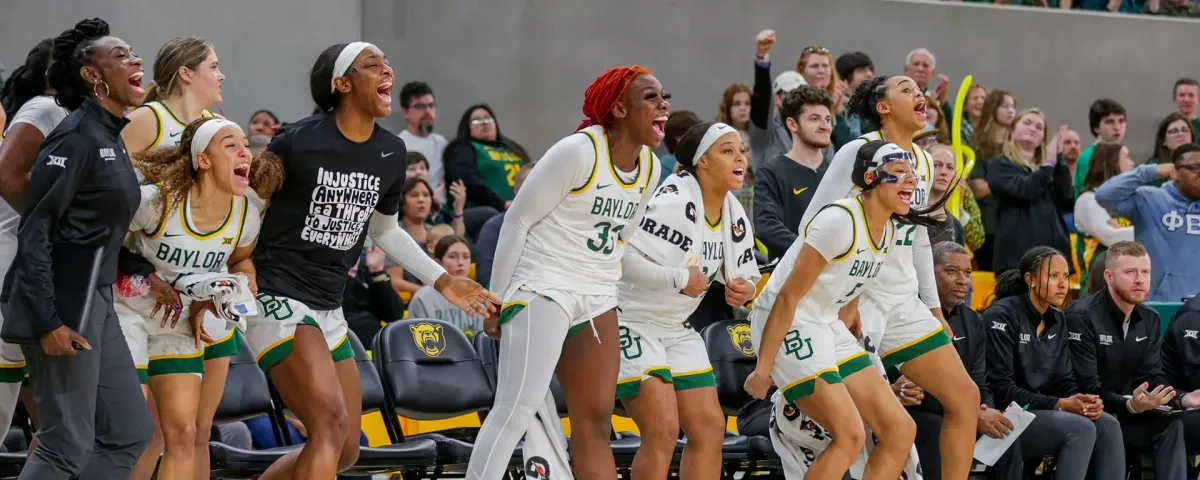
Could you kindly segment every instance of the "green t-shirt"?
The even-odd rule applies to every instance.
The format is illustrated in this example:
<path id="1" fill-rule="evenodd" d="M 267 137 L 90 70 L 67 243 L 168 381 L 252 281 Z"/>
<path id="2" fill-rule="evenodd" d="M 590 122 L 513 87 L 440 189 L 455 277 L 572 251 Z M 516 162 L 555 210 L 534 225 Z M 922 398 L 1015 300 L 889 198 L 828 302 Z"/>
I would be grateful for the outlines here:
<path id="1" fill-rule="evenodd" d="M 480 176 L 491 190 L 502 199 L 507 201 L 512 200 L 515 196 L 513 187 L 516 174 L 523 162 L 523 158 L 516 152 L 501 145 L 493 145 L 472 141 L 471 144 L 476 151 L 477 167 Z"/>
<path id="2" fill-rule="evenodd" d="M 1094 144 L 1088 147 L 1081 152 L 1077 160 L 1073 183 L 1074 187 L 1075 196 L 1078 197 L 1082 190 L 1087 171 L 1090 165 L 1090 160 L 1096 145 Z"/>

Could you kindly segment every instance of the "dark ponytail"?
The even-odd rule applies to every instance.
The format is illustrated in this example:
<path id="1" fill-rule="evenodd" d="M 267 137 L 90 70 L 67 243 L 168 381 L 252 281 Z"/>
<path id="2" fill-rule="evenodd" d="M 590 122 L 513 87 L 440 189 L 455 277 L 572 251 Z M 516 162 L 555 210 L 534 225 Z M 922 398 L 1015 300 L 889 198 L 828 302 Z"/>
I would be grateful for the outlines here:
<path id="1" fill-rule="evenodd" d="M 65 31 L 54 39 L 52 62 L 47 72 L 47 84 L 56 91 L 55 97 L 58 104 L 69 110 L 77 109 L 91 94 L 92 87 L 81 77 L 80 68 L 92 63 L 94 40 L 110 35 L 109 25 L 99 17 L 78 22 L 72 29 Z"/>
<path id="2" fill-rule="evenodd" d="M 28 54 L 23 65 L 17 67 L 3 84 L 0 94 L 0 103 L 3 107 L 10 124 L 18 110 L 30 99 L 36 96 L 44 94 L 46 90 L 46 71 L 49 65 L 55 39 L 45 39 L 37 44 Z M 2 127 L 7 128 L 7 124 Z"/>
<path id="3" fill-rule="evenodd" d="M 310 84 L 310 94 L 319 112 L 328 112 L 334 110 L 341 100 L 341 92 L 335 90 L 331 91 L 331 83 L 333 79 L 333 70 L 338 57 L 348 44 L 343 43 L 328 47 L 320 54 L 312 67 L 309 78 Z"/>
<path id="4" fill-rule="evenodd" d="M 1027 251 L 1021 258 L 1017 269 L 1006 270 L 996 277 L 994 291 L 995 300 L 1013 296 L 1027 295 L 1030 291 L 1029 287 L 1024 278 L 1025 274 L 1032 274 L 1037 277 L 1043 277 L 1038 284 L 1046 284 L 1049 280 L 1049 262 L 1055 256 L 1061 257 L 1065 260 L 1065 256 L 1055 248 L 1047 246 L 1037 246 Z"/>
<path id="5" fill-rule="evenodd" d="M 892 76 L 884 75 L 874 77 L 861 83 L 851 96 L 848 102 L 848 109 L 849 113 L 856 116 L 861 120 L 870 124 L 863 126 L 863 131 L 869 131 L 882 128 L 882 121 L 877 109 L 877 104 L 887 97 L 887 82 Z"/>
<path id="6" fill-rule="evenodd" d="M 893 213 L 892 219 L 903 224 L 924 226 L 928 228 L 944 228 L 945 224 L 949 219 L 941 220 L 934 215 L 940 211 L 955 192 L 959 179 L 956 175 L 951 184 L 955 186 L 951 189 L 937 201 L 923 208 L 911 208 L 909 212 L 905 214 Z M 859 147 L 852 172 L 852 182 L 865 193 L 877 187 L 879 183 L 878 178 L 874 184 L 866 184 L 865 175 L 870 167 L 872 160 L 879 149 L 891 143 L 884 140 L 873 140 Z"/>

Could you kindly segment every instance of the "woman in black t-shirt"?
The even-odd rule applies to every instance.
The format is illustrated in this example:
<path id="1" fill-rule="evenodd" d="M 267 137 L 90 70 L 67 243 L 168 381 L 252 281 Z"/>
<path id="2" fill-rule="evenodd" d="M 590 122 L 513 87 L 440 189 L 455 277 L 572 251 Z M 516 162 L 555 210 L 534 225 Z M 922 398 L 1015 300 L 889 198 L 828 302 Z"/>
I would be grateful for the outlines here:
<path id="1" fill-rule="evenodd" d="M 310 76 L 310 90 L 319 112 L 285 127 L 266 148 L 280 158 L 286 174 L 282 188 L 272 196 L 252 258 L 258 286 L 258 314 L 248 317 L 246 338 L 258 355 L 258 363 L 270 376 L 287 406 L 309 430 L 305 447 L 284 456 L 269 467 L 267 476 L 292 477 L 296 471 L 315 478 L 331 478 L 357 461 L 360 433 L 361 385 L 347 338 L 348 324 L 341 309 L 347 272 L 358 259 L 368 233 L 374 243 L 424 283 L 436 287 L 449 301 L 475 315 L 488 315 L 500 301 L 470 279 L 450 276 L 400 227 L 397 219 L 406 167 L 404 142 L 375 123 L 376 118 L 390 115 L 394 73 L 384 54 L 372 44 L 358 42 L 331 46 L 318 57 Z"/>

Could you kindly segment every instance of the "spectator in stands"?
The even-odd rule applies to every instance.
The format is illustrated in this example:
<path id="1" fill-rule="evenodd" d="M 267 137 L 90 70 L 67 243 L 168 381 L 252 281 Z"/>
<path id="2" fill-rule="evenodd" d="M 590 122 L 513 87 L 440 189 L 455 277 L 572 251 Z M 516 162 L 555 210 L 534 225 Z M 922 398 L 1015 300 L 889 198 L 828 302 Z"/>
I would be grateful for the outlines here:
<path id="1" fill-rule="evenodd" d="M 833 112 L 835 115 L 841 110 L 842 100 L 845 96 L 845 86 L 833 68 L 833 57 L 827 48 L 814 44 L 803 49 L 796 63 L 796 71 L 803 76 L 806 84 L 825 90 L 833 100 Z"/>
<path id="2" fill-rule="evenodd" d="M 252 137 L 256 135 L 263 135 L 269 138 L 274 137 L 281 125 L 277 116 L 270 110 L 263 109 L 255 112 L 251 116 L 248 124 L 247 135 Z"/>
<path id="3" fill-rule="evenodd" d="M 455 227 L 455 233 L 459 235 L 465 235 L 465 223 L 463 219 L 465 211 L 466 189 L 463 181 L 459 180 L 450 184 L 451 195 L 449 203 L 443 203 L 445 184 L 433 192 L 434 201 L 432 210 L 426 222 L 430 224 L 447 224 Z M 406 173 L 406 178 L 419 178 L 429 183 L 430 165 L 425 156 L 419 152 L 408 151 L 405 158 L 407 164 Z"/>
<path id="4" fill-rule="evenodd" d="M 433 318 L 448 322 L 459 328 L 470 338 L 482 328 L 482 320 L 468 315 L 465 311 L 457 307 L 431 286 L 423 286 L 413 296 L 408 306 L 410 318 Z M 471 248 L 466 239 L 457 235 L 451 235 L 440 238 L 433 251 L 433 256 L 451 275 L 466 276 L 471 264 Z"/>
<path id="5" fill-rule="evenodd" d="M 839 56 L 835 62 L 835 68 L 837 76 L 844 85 L 844 92 L 854 92 L 862 82 L 868 80 L 874 76 L 874 69 L 872 60 L 863 52 L 853 52 Z M 832 135 L 833 145 L 835 150 L 866 132 L 857 116 L 846 114 L 846 104 L 849 99 L 849 95 L 843 95 L 838 111 L 842 112 L 835 117 L 834 130 Z"/>
<path id="6" fill-rule="evenodd" d="M 477 104 L 466 109 L 460 121 L 455 139 L 447 145 L 444 155 L 447 184 L 461 179 L 467 188 L 467 207 L 484 206 L 493 210 L 477 209 L 472 212 L 472 218 L 466 220 L 468 233 L 473 233 L 496 212 L 506 210 L 514 197 L 512 180 L 520 166 L 529 161 L 529 157 L 522 146 L 502 134 L 492 108 L 485 104 Z"/>
<path id="7" fill-rule="evenodd" d="M 1073 303 L 1066 311 L 1066 319 L 1071 363 L 1081 392 L 1099 396 L 1105 411 L 1120 420 L 1123 440 L 1132 453 L 1153 452 L 1156 478 L 1186 478 L 1187 466 L 1182 423 L 1173 417 L 1150 412 L 1174 399 L 1175 394 L 1161 367 L 1161 324 L 1158 313 L 1143 304 L 1150 287 L 1151 260 L 1144 246 L 1133 241 L 1121 241 L 1112 245 L 1108 252 L 1104 276 L 1108 288 Z"/>
<path id="8" fill-rule="evenodd" d="M 930 91 L 930 84 L 933 80 L 936 72 L 936 59 L 928 49 L 922 47 L 909 52 L 905 60 L 904 74 L 914 80 L 922 90 L 927 98 L 934 100 L 939 107 L 945 104 L 950 80 L 947 75 L 937 75 L 937 85 Z"/>
<path id="9" fill-rule="evenodd" d="M 373 246 L 365 249 L 355 267 L 350 270 L 343 293 L 342 310 L 349 327 L 365 345 L 371 345 L 375 336 L 384 324 L 404 317 L 405 305 L 391 284 L 391 279 L 386 269 L 387 256 L 380 248 Z"/>
<path id="10" fill-rule="evenodd" d="M 476 261 L 476 281 L 486 288 L 490 283 L 492 267 L 500 232 L 506 212 L 500 212 L 488 220 L 481 229 L 475 247 L 475 251 L 478 257 Z M 514 179 L 514 195 L 518 192 L 532 168 L 532 164 L 526 164 L 519 169 Z M 667 139 L 670 139 L 670 122 L 669 118 L 667 129 L 668 135 Z M 674 149 L 674 141 L 672 141 L 671 149 Z"/>
<path id="11" fill-rule="evenodd" d="M 258 155 L 265 151 L 266 147 L 269 145 L 271 138 L 265 135 L 258 134 L 256 135 L 251 135 L 248 139 L 249 146 L 248 147 L 253 154 Z"/>
<path id="12" fill-rule="evenodd" d="M 1084 178 L 1090 166 L 1090 160 L 1096 145 L 1102 141 L 1121 142 L 1126 132 L 1126 110 L 1122 105 L 1111 99 L 1102 98 L 1093 102 L 1089 110 L 1088 118 L 1090 131 L 1096 138 L 1095 143 L 1083 150 L 1076 163 L 1076 169 L 1073 179 L 1074 189 L 1076 196 L 1082 191 Z"/>
<path id="13" fill-rule="evenodd" d="M 1061 154 L 1070 171 L 1073 179 L 1076 171 L 1078 158 L 1081 152 L 1081 140 L 1079 134 L 1074 130 L 1068 128 L 1062 137 L 1062 149 Z"/>
<path id="14" fill-rule="evenodd" d="M 994 235 L 993 266 L 998 273 L 1017 267 L 1023 254 L 1034 246 L 1051 246 L 1061 252 L 1070 252 L 1069 239 L 1062 215 L 1073 210 L 1074 200 L 1068 168 L 1058 155 L 1061 148 L 1061 138 L 1066 126 L 1061 127 L 1047 148 L 1045 140 L 1045 118 L 1038 109 L 1027 109 L 1018 115 L 1004 148 L 1004 155 L 993 161 L 988 171 L 987 181 L 998 203 L 996 229 Z"/>
<path id="15" fill-rule="evenodd" d="M 930 188 L 930 197 L 928 201 L 930 205 L 934 204 L 947 194 L 959 195 L 965 201 L 971 195 L 964 195 L 965 191 L 958 182 L 958 177 L 953 153 L 946 145 L 936 144 L 925 150 L 933 159 L 934 174 Z M 967 245 L 967 239 L 966 226 L 962 223 L 963 211 L 950 212 L 947 207 L 943 207 L 942 211 L 936 214 L 947 220 L 940 229 L 931 228 L 929 234 L 931 242 L 935 244 L 945 241 L 951 241 L 960 245 Z M 982 237 L 982 225 L 980 219 L 972 217 L 969 221 L 974 222 L 978 231 L 976 237 Z M 961 187 L 950 191 L 955 186 Z M 977 238 L 981 242 L 983 238 Z"/>
<path id="16" fill-rule="evenodd" d="M 397 135 L 405 141 L 406 151 L 421 153 L 428 161 L 428 183 L 435 193 L 435 197 L 442 203 L 445 199 L 443 187 L 445 179 L 445 171 L 443 161 L 443 155 L 448 142 L 445 137 L 433 131 L 436 118 L 436 104 L 432 89 L 424 82 L 415 81 L 407 83 L 401 88 L 399 95 L 401 110 L 407 127 Z"/>
<path id="17" fill-rule="evenodd" d="M 949 143 L 951 140 L 947 117 L 941 109 L 934 108 L 927 110 L 926 118 L 927 124 L 924 131 L 933 132 L 933 143 Z"/>
<path id="18" fill-rule="evenodd" d="M 1177 310 L 1163 337 L 1162 354 L 1162 365 L 1164 374 L 1177 393 L 1175 408 L 1192 410 L 1200 409 L 1200 295 L 1196 295 Z M 1186 447 L 1188 454 L 1200 452 L 1200 412 L 1191 411 L 1174 414 L 1182 420 Z"/>
<path id="19" fill-rule="evenodd" d="M 993 90 L 986 95 L 981 112 L 981 122 L 973 134 L 972 143 L 976 161 L 969 175 L 969 184 L 981 211 L 986 236 L 984 246 L 976 252 L 976 259 L 981 269 L 987 271 L 993 270 L 992 255 L 997 224 L 997 204 L 992 195 L 987 179 L 988 169 L 991 161 L 1002 155 L 1002 148 L 1008 137 L 1016 111 L 1015 98 L 1009 93 L 1002 90 Z"/>
<path id="20" fill-rule="evenodd" d="M 1075 380 L 1069 350 L 1065 316 L 1061 310 L 1069 288 L 1069 264 L 1063 254 L 1052 247 L 1040 246 L 1027 251 L 1021 258 L 1017 269 L 1005 271 L 997 277 L 995 291 L 996 301 L 982 314 L 987 334 L 987 383 L 995 398 L 996 405 L 1007 406 L 1012 402 L 1025 407 L 1036 416 L 1020 437 L 1022 457 L 1057 456 L 1055 479 L 1084 479 L 1090 464 L 1094 478 L 1105 480 L 1125 479 L 1125 465 L 1120 424 L 1112 415 L 1104 412 L 1104 405 L 1098 396 L 1081 393 Z"/>
<path id="21" fill-rule="evenodd" d="M 762 30 L 756 37 L 755 81 L 752 88 L 751 109 L 751 148 L 754 156 L 751 160 L 752 171 L 758 170 L 768 161 L 786 153 L 792 148 L 792 138 L 779 110 L 784 95 L 807 83 L 804 77 L 794 71 L 783 72 L 771 83 L 769 53 L 775 43 L 775 32 L 771 30 Z M 828 156 L 832 158 L 832 147 Z"/>
<path id="22" fill-rule="evenodd" d="M 671 112 L 664 126 L 664 143 L 669 153 L 660 157 L 660 161 L 663 167 L 659 182 L 663 181 L 674 171 L 676 164 L 674 152 L 678 142 L 687 131 L 689 129 L 696 124 L 701 123 L 700 119 L 694 112 L 685 110 Z M 514 196 L 516 186 L 514 184 Z"/>
<path id="23" fill-rule="evenodd" d="M 988 93 L 987 87 L 982 84 L 972 84 L 968 91 L 963 110 L 963 117 L 961 123 L 958 127 L 961 131 L 961 142 L 965 145 L 971 145 L 975 129 L 979 126 L 982 119 L 983 106 Z M 954 105 L 947 105 L 951 110 Z M 953 114 L 952 109 L 949 114 Z"/>
<path id="24" fill-rule="evenodd" d="M 758 171 L 754 190 L 753 213 L 754 230 L 758 239 L 767 247 L 769 259 L 781 257 L 797 238 L 800 221 L 831 160 L 825 155 L 831 142 L 833 101 L 825 90 L 804 84 L 784 97 L 780 110 L 792 138 L 790 151 L 766 162 Z"/>
<path id="25" fill-rule="evenodd" d="M 1142 0 L 1079 0 L 1079 8 L 1086 10 L 1102 11 L 1126 13 L 1141 13 L 1146 12 L 1146 2 Z M 1155 0 L 1150 0 L 1151 3 L 1156 3 Z"/>
<path id="26" fill-rule="evenodd" d="M 979 434 L 1002 439 L 1014 428 L 1011 422 L 998 410 L 987 382 L 986 341 L 985 325 L 982 317 L 964 302 L 971 288 L 972 280 L 971 258 L 961 245 L 951 242 L 935 242 L 933 248 L 935 278 L 944 316 L 954 332 L 953 345 L 972 379 L 979 388 L 981 403 L 977 429 Z M 923 470 L 923 479 L 941 480 L 939 438 L 944 412 L 942 405 L 935 397 L 922 391 L 923 397 L 918 400 L 907 395 L 908 391 L 894 383 L 893 388 L 902 403 L 911 404 L 906 406 L 917 426 L 916 445 Z M 1019 437 L 1005 454 L 987 472 L 987 479 L 1017 480 L 1021 478 L 1018 459 L 1021 448 Z M 894 372 L 893 378 L 900 373 Z"/>
<path id="27" fill-rule="evenodd" d="M 438 242 L 444 237 L 456 235 L 455 231 L 450 225 L 444 224 L 436 224 L 429 228 L 427 233 L 425 245 L 427 253 L 432 256 Z"/>
<path id="28" fill-rule="evenodd" d="M 1075 250 L 1077 263 L 1081 269 L 1080 284 L 1086 284 L 1091 264 L 1095 256 L 1118 242 L 1134 240 L 1134 230 L 1130 222 L 1126 219 L 1114 214 L 1097 203 L 1094 191 L 1109 179 L 1133 169 L 1133 164 L 1127 148 L 1115 142 L 1103 142 L 1095 147 L 1090 168 L 1085 178 L 1084 189 L 1076 200 L 1074 208 L 1074 219 L 1077 235 Z"/>
<path id="29" fill-rule="evenodd" d="M 1174 85 L 1172 101 L 1177 107 L 1177 112 L 1190 122 L 1193 131 L 1200 131 L 1200 119 L 1197 115 L 1197 104 L 1200 99 L 1200 82 L 1192 78 L 1183 77 L 1177 80 Z"/>
<path id="30" fill-rule="evenodd" d="M 1154 164 L 1170 162 L 1174 150 L 1185 144 L 1195 143 L 1195 133 L 1194 122 L 1187 119 L 1185 115 L 1179 112 L 1174 112 L 1161 119 L 1156 131 L 1153 150 L 1153 156 L 1145 163 Z"/>
<path id="31" fill-rule="evenodd" d="M 1109 180 L 1096 190 L 1096 199 L 1101 206 L 1130 220 L 1134 227 L 1135 239 L 1149 250 L 1154 269 L 1149 300 L 1159 302 L 1178 302 L 1185 296 L 1193 294 L 1200 283 L 1200 145 L 1186 144 L 1174 150 L 1171 164 L 1143 165 Z M 1174 180 L 1158 188 L 1144 186 L 1161 178 Z"/>
<path id="32" fill-rule="evenodd" d="M 426 181 L 418 177 L 409 177 L 405 182 L 402 189 L 403 193 L 403 200 L 400 213 L 400 226 L 419 244 L 426 244 L 429 230 L 433 225 L 427 222 L 434 207 L 434 201 L 432 197 L 432 191 Z M 390 261 L 387 270 L 392 279 L 392 284 L 397 291 L 413 293 L 422 286 L 415 276 L 408 275 L 400 265 L 391 265 Z M 455 231 L 460 231 L 462 223 L 461 210 L 456 212 Z M 461 208 L 461 202 L 456 202 L 456 208 Z"/>
<path id="33" fill-rule="evenodd" d="M 749 146 L 750 142 L 749 130 L 750 126 L 751 96 L 751 88 L 743 83 L 733 83 L 726 88 L 722 95 L 717 120 L 737 129 L 741 135 L 744 145 Z M 747 150 L 745 158 L 751 158 L 752 152 Z M 670 174 L 670 170 L 664 170 L 663 178 Z M 667 120 L 670 121 L 670 115 Z"/>

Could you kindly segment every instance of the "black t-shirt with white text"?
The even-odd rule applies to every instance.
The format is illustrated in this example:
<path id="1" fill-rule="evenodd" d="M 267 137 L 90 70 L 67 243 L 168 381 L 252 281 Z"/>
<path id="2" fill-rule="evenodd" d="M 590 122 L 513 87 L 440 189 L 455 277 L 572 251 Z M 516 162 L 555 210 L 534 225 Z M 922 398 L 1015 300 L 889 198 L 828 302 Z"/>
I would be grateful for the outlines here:
<path id="1" fill-rule="evenodd" d="M 322 112 L 293 123 L 272 139 L 267 149 L 281 159 L 284 170 L 284 184 L 270 199 L 253 256 L 260 292 L 294 299 L 315 310 L 332 310 L 340 307 L 348 271 L 359 257 L 371 214 L 377 210 L 382 214 L 393 215 L 399 212 L 406 167 L 405 158 L 406 149 L 402 140 L 377 125 L 372 135 L 366 142 L 356 143 L 345 138 L 338 129 L 333 113 Z"/>

